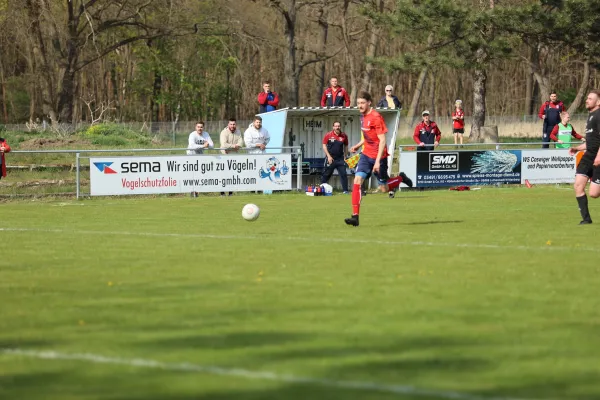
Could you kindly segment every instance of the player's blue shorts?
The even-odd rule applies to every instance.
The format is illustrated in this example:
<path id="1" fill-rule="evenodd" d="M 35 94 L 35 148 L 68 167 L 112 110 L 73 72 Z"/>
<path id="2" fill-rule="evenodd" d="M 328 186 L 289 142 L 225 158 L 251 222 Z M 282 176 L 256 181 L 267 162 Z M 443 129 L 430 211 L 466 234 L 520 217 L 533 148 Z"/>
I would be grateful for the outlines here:
<path id="1" fill-rule="evenodd" d="M 375 162 L 375 159 L 367 156 L 363 152 L 360 156 L 356 169 L 355 175 L 362 177 L 363 179 L 367 179 L 371 176 Z M 384 185 L 389 178 L 388 171 L 388 162 L 387 157 L 380 159 L 380 169 L 379 173 L 374 174 L 377 178 L 380 185 Z"/>

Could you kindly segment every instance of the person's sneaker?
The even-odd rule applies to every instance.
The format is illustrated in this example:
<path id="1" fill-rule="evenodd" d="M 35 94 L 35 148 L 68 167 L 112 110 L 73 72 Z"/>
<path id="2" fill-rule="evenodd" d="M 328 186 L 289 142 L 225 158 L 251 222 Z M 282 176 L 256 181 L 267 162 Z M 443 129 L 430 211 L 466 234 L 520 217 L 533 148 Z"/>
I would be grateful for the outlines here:
<path id="1" fill-rule="evenodd" d="M 343 191 L 343 194 L 347 195 L 350 193 L 347 191 Z"/>
<path id="2" fill-rule="evenodd" d="M 413 187 L 413 183 L 412 181 L 405 173 L 401 172 L 400 172 L 399 176 L 402 178 L 402 182 L 406 184 L 407 186 L 412 188 Z"/>
<path id="3" fill-rule="evenodd" d="M 359 219 L 358 215 L 352 215 L 352 217 L 348 218 L 345 219 L 345 223 L 348 225 L 357 226 L 359 226 Z"/>
<path id="4" fill-rule="evenodd" d="M 579 225 L 581 225 L 592 224 L 592 220 L 584 220 L 580 221 Z"/>
<path id="5" fill-rule="evenodd" d="M 392 191 L 389 191 L 388 195 L 390 199 L 391 199 L 395 197 L 395 191 L 391 190 Z"/>

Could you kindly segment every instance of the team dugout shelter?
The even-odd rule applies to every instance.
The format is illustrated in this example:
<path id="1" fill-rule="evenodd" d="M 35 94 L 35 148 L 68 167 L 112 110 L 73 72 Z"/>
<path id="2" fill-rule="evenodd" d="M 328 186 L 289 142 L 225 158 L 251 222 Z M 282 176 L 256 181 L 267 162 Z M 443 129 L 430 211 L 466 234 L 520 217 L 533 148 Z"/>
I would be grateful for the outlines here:
<path id="1" fill-rule="evenodd" d="M 342 126 L 342 130 L 349 137 L 349 148 L 361 140 L 361 132 L 360 111 L 355 107 L 296 107 L 281 109 L 269 112 L 256 114 L 262 118 L 263 127 L 267 129 L 270 135 L 269 147 L 274 147 L 271 151 L 267 147 L 267 152 L 277 152 L 276 148 L 286 146 L 300 146 L 302 150 L 302 174 L 320 174 L 324 167 L 325 154 L 322 147 L 322 141 L 327 132 L 331 131 L 335 121 L 339 121 Z M 388 161 L 388 175 L 392 170 L 392 162 L 395 150 L 395 145 L 400 119 L 400 109 L 376 108 L 384 119 L 388 130 L 386 137 L 389 156 Z M 293 161 L 296 166 L 298 161 L 294 156 Z M 350 174 L 354 173 L 351 169 Z"/>

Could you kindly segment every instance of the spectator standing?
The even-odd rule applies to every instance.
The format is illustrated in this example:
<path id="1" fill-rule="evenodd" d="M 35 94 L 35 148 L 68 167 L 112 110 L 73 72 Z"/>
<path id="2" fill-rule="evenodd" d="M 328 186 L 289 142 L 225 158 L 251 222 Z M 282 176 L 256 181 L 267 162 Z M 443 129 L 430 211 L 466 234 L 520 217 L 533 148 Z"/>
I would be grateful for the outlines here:
<path id="1" fill-rule="evenodd" d="M 330 86 L 324 92 L 321 101 L 321 107 L 350 107 L 350 99 L 348 94 L 346 90 L 342 87 L 338 85 L 338 81 L 336 77 L 332 77 L 330 80 Z"/>
<path id="2" fill-rule="evenodd" d="M 0 150 L 1 168 L 0 179 L 7 176 L 5 157 L 6 153 L 9 153 L 11 150 L 10 146 L 4 138 L 0 138 Z"/>
<path id="3" fill-rule="evenodd" d="M 430 119 L 430 114 L 428 110 L 422 111 L 422 121 L 415 128 L 413 138 L 418 147 L 417 148 L 418 151 L 431 150 L 438 146 L 441 138 L 441 132 L 436 123 Z"/>
<path id="4" fill-rule="evenodd" d="M 247 129 L 244 134 L 244 139 L 245 145 L 248 149 L 248 153 L 253 154 L 261 154 L 265 153 L 265 149 L 270 140 L 270 137 L 268 131 L 262 127 L 262 119 L 260 116 L 256 116 L 253 122 Z"/>
<path id="5" fill-rule="evenodd" d="M 348 153 L 348 137 L 341 129 L 341 124 L 338 120 L 333 123 L 333 129 L 324 136 L 322 143 L 323 150 L 326 156 L 325 165 L 322 176 L 322 183 L 327 183 L 331 176 L 336 168 L 340 177 L 343 192 L 344 194 L 348 194 L 348 182 L 346 168 L 345 157 Z"/>
<path id="6" fill-rule="evenodd" d="M 563 102 L 558 100 L 556 92 L 551 92 L 550 96 L 550 100 L 545 102 L 541 107 L 538 115 L 540 119 L 543 119 L 543 129 L 542 142 L 544 142 L 541 148 L 549 148 L 549 144 L 544 144 L 550 142 L 550 134 L 555 126 L 560 122 L 560 112 L 566 111 Z"/>
<path id="7" fill-rule="evenodd" d="M 243 146 L 243 140 L 242 135 L 239 129 L 237 129 L 237 123 L 235 118 L 230 118 L 228 122 L 228 126 L 221 131 L 220 136 L 220 146 L 222 154 L 237 153 Z M 221 192 L 221 195 L 224 196 L 226 192 Z M 229 197 L 234 193 L 229 192 Z"/>
<path id="8" fill-rule="evenodd" d="M 205 151 L 203 150 L 209 148 L 214 148 L 214 144 L 208 132 L 204 131 L 204 121 L 199 121 L 196 125 L 196 130 L 190 133 L 188 140 L 188 144 L 187 155 L 201 154 Z"/>
<path id="9" fill-rule="evenodd" d="M 452 114 L 453 125 L 454 143 L 456 146 L 458 143 L 458 139 L 460 139 L 460 143 L 461 147 L 463 144 L 464 126 L 465 126 L 464 119 L 464 112 L 462 106 L 462 100 L 456 100 L 455 105 L 455 109 Z"/>
<path id="10" fill-rule="evenodd" d="M 385 88 L 385 95 L 381 98 L 377 104 L 377 107 L 380 108 L 401 109 L 402 108 L 401 103 L 397 97 L 393 93 L 393 86 L 388 84 Z"/>
<path id="11" fill-rule="evenodd" d="M 561 113 L 561 122 L 556 125 L 553 129 L 550 134 L 550 139 L 558 144 L 554 147 L 559 148 L 568 148 L 570 147 L 569 143 L 573 138 L 579 140 L 585 140 L 582 135 L 578 134 L 575 130 L 570 123 L 570 116 L 568 112 L 565 111 Z"/>
<path id="12" fill-rule="evenodd" d="M 263 91 L 258 94 L 259 113 L 263 113 L 272 111 L 276 110 L 279 104 L 279 95 L 275 92 L 271 92 L 271 85 L 269 81 L 265 81 L 263 84 Z"/>

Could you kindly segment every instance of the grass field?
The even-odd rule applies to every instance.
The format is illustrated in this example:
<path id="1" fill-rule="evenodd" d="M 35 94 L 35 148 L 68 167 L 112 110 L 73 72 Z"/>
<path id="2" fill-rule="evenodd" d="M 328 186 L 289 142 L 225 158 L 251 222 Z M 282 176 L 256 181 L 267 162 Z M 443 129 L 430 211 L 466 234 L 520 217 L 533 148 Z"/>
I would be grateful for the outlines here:
<path id="1" fill-rule="evenodd" d="M 572 189 L 537 186 L 533 188 L 490 188 L 469 192 L 432 191 L 399 193 L 394 200 L 378 194 L 364 197 L 359 229 L 342 224 L 350 212 L 350 197 L 312 198 L 299 194 L 251 195 L 220 197 L 99 198 L 77 202 L 61 200 L 3 202 L 0 229 L 0 399 L 168 399 L 179 400 L 204 399 L 460 399 L 600 399 L 600 277 L 598 225 L 577 226 L 580 219 Z M 262 209 L 260 220 L 247 223 L 239 216 L 243 204 L 255 201 Z M 600 202 L 590 201 L 592 216 L 600 220 Z"/>

